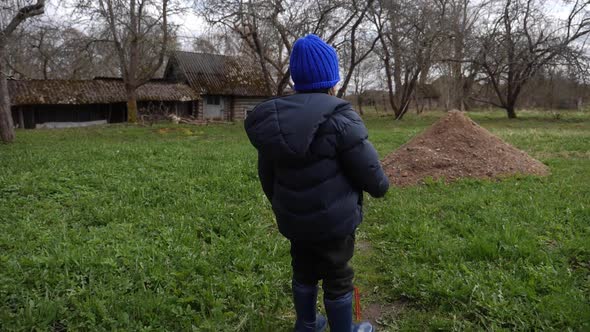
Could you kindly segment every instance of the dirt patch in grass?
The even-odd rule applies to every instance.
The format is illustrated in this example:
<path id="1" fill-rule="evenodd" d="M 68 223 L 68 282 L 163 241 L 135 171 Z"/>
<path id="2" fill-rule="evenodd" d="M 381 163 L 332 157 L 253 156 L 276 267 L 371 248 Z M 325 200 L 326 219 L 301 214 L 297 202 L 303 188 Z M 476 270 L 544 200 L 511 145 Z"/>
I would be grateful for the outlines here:
<path id="1" fill-rule="evenodd" d="M 371 251 L 372 247 L 371 243 L 369 241 L 363 239 L 356 241 L 356 245 L 355 243 L 356 248 L 360 251 L 366 252 Z"/>
<path id="2" fill-rule="evenodd" d="M 424 131 L 386 157 L 382 162 L 384 170 L 392 183 L 399 186 L 405 186 L 423 183 L 426 178 L 441 179 L 451 181 L 463 178 L 479 178 L 490 179 L 519 174 L 544 176 L 549 174 L 549 168 L 526 153 L 510 145 L 475 123 L 462 112 L 452 111 Z"/>
<path id="3" fill-rule="evenodd" d="M 362 319 L 371 322 L 375 326 L 382 326 L 387 325 L 399 315 L 409 304 L 410 300 L 404 297 L 399 299 L 392 303 L 370 303 L 363 307 L 362 315 Z"/>

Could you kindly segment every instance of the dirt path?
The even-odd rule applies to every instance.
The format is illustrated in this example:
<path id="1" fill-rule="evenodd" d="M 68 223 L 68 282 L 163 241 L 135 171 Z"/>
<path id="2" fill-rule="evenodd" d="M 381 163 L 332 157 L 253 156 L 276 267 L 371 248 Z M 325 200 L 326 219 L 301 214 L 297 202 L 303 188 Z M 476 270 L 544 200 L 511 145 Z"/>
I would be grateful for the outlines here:
<path id="1" fill-rule="evenodd" d="M 410 302 L 407 298 L 399 299 L 392 303 L 369 303 L 364 305 L 362 309 L 362 313 L 363 315 L 362 319 L 370 321 L 378 330 L 382 330 L 389 325 L 391 325 L 395 319 L 406 307 Z"/>

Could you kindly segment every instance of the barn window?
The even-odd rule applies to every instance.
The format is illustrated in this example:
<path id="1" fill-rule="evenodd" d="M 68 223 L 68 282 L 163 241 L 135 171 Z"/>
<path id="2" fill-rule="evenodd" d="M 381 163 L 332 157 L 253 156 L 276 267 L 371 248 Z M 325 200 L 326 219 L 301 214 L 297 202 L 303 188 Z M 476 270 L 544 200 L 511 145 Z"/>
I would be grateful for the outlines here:
<path id="1" fill-rule="evenodd" d="M 207 98 L 207 104 L 212 105 L 220 105 L 220 96 L 214 96 L 208 95 Z"/>

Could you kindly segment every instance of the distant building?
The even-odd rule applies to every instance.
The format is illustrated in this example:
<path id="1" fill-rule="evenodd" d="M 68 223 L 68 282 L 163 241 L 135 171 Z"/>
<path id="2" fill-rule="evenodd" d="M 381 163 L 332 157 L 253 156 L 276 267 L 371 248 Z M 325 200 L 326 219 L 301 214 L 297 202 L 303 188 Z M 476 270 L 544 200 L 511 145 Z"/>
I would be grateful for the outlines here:
<path id="1" fill-rule="evenodd" d="M 137 89 L 139 117 L 148 117 L 154 114 L 166 115 L 172 113 L 180 116 L 208 120 L 222 120 L 231 121 L 244 119 L 254 106 L 270 96 L 265 87 L 265 82 L 259 71 L 238 58 L 214 54 L 183 52 L 177 51 L 172 54 L 166 67 L 164 78 L 150 81 Z M 98 78 L 93 80 L 9 80 L 8 84 L 13 118 L 16 126 L 23 128 L 35 128 L 45 123 L 72 122 L 76 123 L 99 121 L 108 123 L 125 122 L 127 118 L 127 97 L 123 80 L 119 78 Z"/>
<path id="2" fill-rule="evenodd" d="M 264 78 L 256 67 L 235 57 L 213 54 L 176 51 L 172 55 L 167 65 L 164 76 L 167 81 L 185 83 L 192 87 L 201 98 L 198 104 L 197 117 L 202 119 L 243 120 L 254 106 L 270 96 L 270 92 L 266 91 Z"/>
<path id="3" fill-rule="evenodd" d="M 104 120 L 108 123 L 126 122 L 127 118 L 127 98 L 123 81 L 119 79 L 97 79 L 93 80 L 9 80 L 8 85 L 11 102 L 12 115 L 16 126 L 23 128 L 34 128 L 38 125 L 49 122 L 83 122 Z M 140 114 L 156 111 L 160 111 L 164 113 L 174 113 L 181 116 L 187 116 L 195 114 L 200 96 L 186 84 L 160 81 L 150 81 L 137 89 L 137 101 Z"/>
<path id="4" fill-rule="evenodd" d="M 413 92 L 413 96 L 410 100 L 410 109 L 427 110 L 436 109 L 440 107 L 440 94 L 436 87 L 431 84 L 417 84 Z M 391 108 L 389 100 L 389 94 L 387 90 L 367 90 L 358 95 L 351 95 L 346 98 L 357 105 L 357 107 L 367 106 L 371 106 L 384 111 L 391 111 Z"/>
<path id="5" fill-rule="evenodd" d="M 412 101 L 412 107 L 418 109 L 424 109 L 428 110 L 440 108 L 440 99 L 441 95 L 437 89 L 433 84 L 417 84 L 414 93 L 414 97 Z"/>

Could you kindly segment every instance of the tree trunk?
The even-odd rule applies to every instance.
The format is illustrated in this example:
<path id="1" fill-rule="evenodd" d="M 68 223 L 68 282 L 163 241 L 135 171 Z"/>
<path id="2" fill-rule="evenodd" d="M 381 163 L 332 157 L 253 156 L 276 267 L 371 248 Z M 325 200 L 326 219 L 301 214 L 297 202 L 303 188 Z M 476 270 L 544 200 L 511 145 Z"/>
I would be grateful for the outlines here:
<path id="1" fill-rule="evenodd" d="M 385 50 L 385 43 L 384 46 L 384 51 L 385 55 L 383 59 L 386 75 L 387 80 L 388 96 L 388 100 L 390 105 L 396 116 L 397 118 L 397 107 L 395 103 L 394 86 L 393 88 L 392 74 L 390 64 L 390 56 L 387 50 Z"/>
<path id="2" fill-rule="evenodd" d="M 468 96 L 470 96 L 473 85 L 474 84 L 475 74 L 470 74 L 469 76 L 465 77 L 463 81 L 462 90 L 461 111 L 469 111 L 471 108 Z"/>
<path id="3" fill-rule="evenodd" d="M 362 98 L 361 94 L 357 94 L 358 110 L 360 114 L 360 115 L 364 115 L 363 104 L 363 96 Z"/>
<path id="4" fill-rule="evenodd" d="M 387 47 L 387 44 L 383 35 L 384 34 L 380 34 L 379 39 L 381 43 L 383 52 L 383 57 L 382 59 L 385 70 L 387 86 L 388 94 L 388 101 L 397 118 L 397 107 L 395 101 L 394 90 L 392 78 L 393 75 L 391 67 L 391 55 Z M 386 106 L 385 99 L 384 102 L 384 111 L 387 111 Z"/>
<path id="5" fill-rule="evenodd" d="M 290 75 L 290 71 L 288 68 L 287 70 L 283 76 L 282 77 L 277 86 L 276 95 L 276 96 L 280 96 L 284 94 L 285 92 L 285 90 L 289 83 Z"/>
<path id="6" fill-rule="evenodd" d="M 15 137 L 15 133 L 11 111 L 10 99 L 8 90 L 8 86 L 6 74 L 7 70 L 5 61 L 6 49 L 6 44 L 4 40 L 0 42 L 0 140 L 5 143 L 9 143 L 13 141 Z"/>
<path id="7" fill-rule="evenodd" d="M 127 117 L 128 122 L 132 123 L 136 123 L 137 122 L 138 114 L 137 99 L 136 92 L 135 88 L 127 91 L 127 107 L 128 119 Z"/>
<path id="8" fill-rule="evenodd" d="M 401 99 L 399 110 L 395 112 L 395 116 L 396 116 L 395 120 L 402 120 L 402 119 L 407 112 L 409 111 L 410 107 L 410 102 L 409 98 L 402 98 L 402 101 Z"/>
<path id="9" fill-rule="evenodd" d="M 463 91 L 463 79 L 461 76 L 461 71 L 456 71 L 456 69 L 453 69 L 452 92 L 452 109 L 457 109 L 463 111 L 463 102 L 464 98 Z"/>
<path id="10" fill-rule="evenodd" d="M 516 111 L 514 106 L 508 106 L 504 109 L 506 109 L 507 113 L 509 119 L 516 119 L 517 117 Z"/>
<path id="11" fill-rule="evenodd" d="M 452 94 L 452 108 L 464 111 L 464 103 L 466 96 L 463 89 L 465 80 L 463 76 L 463 65 L 462 61 L 464 56 L 464 28 L 463 24 L 465 24 L 467 18 L 464 16 L 460 24 L 458 21 L 455 25 L 455 31 L 456 37 L 454 40 L 452 45 L 453 49 L 453 56 L 455 61 L 451 62 Z"/>

